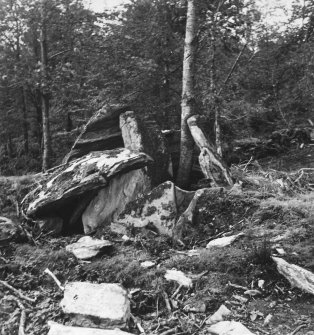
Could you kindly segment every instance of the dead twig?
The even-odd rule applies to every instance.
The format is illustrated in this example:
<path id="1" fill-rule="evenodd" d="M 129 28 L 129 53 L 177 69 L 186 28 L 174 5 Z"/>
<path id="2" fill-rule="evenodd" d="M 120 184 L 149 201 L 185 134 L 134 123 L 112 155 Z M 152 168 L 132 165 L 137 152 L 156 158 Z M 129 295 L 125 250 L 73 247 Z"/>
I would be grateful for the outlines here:
<path id="1" fill-rule="evenodd" d="M 163 296 L 165 301 L 166 307 L 169 313 L 173 312 L 172 311 L 172 309 L 170 303 L 169 298 L 166 292 L 163 292 Z"/>
<path id="2" fill-rule="evenodd" d="M 65 289 L 61 284 L 61 283 L 53 273 L 47 268 L 44 271 L 44 273 L 48 274 L 55 282 L 61 291 L 64 291 Z"/>
<path id="3" fill-rule="evenodd" d="M 132 319 L 134 323 L 137 327 L 141 334 L 145 334 L 145 331 L 141 325 L 140 321 L 132 314 L 130 314 L 131 318 Z"/>
<path id="4" fill-rule="evenodd" d="M 1 284 L 12 291 L 20 297 L 20 298 L 29 302 L 32 303 L 36 302 L 36 299 L 32 299 L 22 294 L 21 292 L 10 285 L 5 281 L 0 280 L 0 284 Z"/>
<path id="5" fill-rule="evenodd" d="M 175 327 L 170 329 L 169 329 L 159 334 L 160 335 L 169 335 L 175 333 L 176 333 L 177 329 L 177 327 Z"/>
<path id="6" fill-rule="evenodd" d="M 175 299 L 176 295 L 177 296 L 180 291 L 182 287 L 182 285 L 179 285 L 179 286 L 176 290 L 171 297 L 173 299 Z"/>
<path id="7" fill-rule="evenodd" d="M 9 296 L 8 299 L 14 300 L 17 304 L 21 311 L 20 321 L 19 326 L 18 335 L 25 335 L 25 330 L 24 332 L 26 321 L 26 310 L 24 306 L 20 300 L 14 296 Z"/>
<path id="8" fill-rule="evenodd" d="M 234 284 L 229 281 L 228 284 L 228 286 L 239 289 L 247 291 L 248 290 L 250 290 L 248 288 L 240 285 Z"/>
<path id="9" fill-rule="evenodd" d="M 293 331 L 288 335 L 293 335 L 297 334 L 300 330 L 308 326 L 306 325 L 308 324 L 302 324 L 300 325 L 293 330 L 295 331 Z"/>

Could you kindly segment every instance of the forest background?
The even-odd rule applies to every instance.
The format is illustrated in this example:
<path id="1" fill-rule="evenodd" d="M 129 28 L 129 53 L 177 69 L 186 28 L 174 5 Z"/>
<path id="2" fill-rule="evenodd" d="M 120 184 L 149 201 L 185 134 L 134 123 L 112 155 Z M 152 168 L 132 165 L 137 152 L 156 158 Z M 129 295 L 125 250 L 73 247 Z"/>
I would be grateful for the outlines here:
<path id="1" fill-rule="evenodd" d="M 88 10 L 83 0 L 0 0 L 0 175 L 15 175 L 45 170 L 54 165 L 59 164 L 83 126 L 93 113 L 106 104 L 127 104 L 142 117 L 154 116 L 164 129 L 180 129 L 183 51 L 186 20 L 186 1 L 176 0 L 133 0 L 117 8 L 98 13 Z M 314 1 L 296 1 L 288 12 L 286 7 L 279 9 L 287 13 L 285 26 L 263 20 L 264 14 L 254 1 L 232 0 L 199 0 L 197 4 L 197 27 L 195 76 L 196 92 L 196 111 L 208 118 L 208 134 L 214 142 L 214 119 L 218 108 L 223 144 L 223 154 L 229 161 L 235 140 L 250 137 L 266 137 L 275 130 L 307 125 L 313 110 L 313 85 Z"/>

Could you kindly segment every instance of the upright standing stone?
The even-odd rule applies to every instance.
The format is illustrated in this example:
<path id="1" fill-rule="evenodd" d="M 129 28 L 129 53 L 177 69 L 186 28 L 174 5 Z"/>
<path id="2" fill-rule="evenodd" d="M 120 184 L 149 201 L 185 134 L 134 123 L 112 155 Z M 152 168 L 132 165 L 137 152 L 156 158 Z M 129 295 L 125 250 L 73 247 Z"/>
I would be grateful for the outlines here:
<path id="1" fill-rule="evenodd" d="M 128 203 L 134 200 L 141 195 L 145 193 L 145 191 L 149 189 L 144 171 L 142 170 L 134 170 L 116 177 L 109 182 L 108 186 L 100 190 L 95 198 L 90 203 L 85 210 L 82 216 L 83 227 L 86 235 L 93 232 L 101 225 L 108 225 L 118 217 Z"/>
<path id="2" fill-rule="evenodd" d="M 167 146 L 166 140 L 159 126 L 155 120 L 151 119 L 146 119 L 140 120 L 131 110 L 120 115 L 120 126 L 125 147 L 129 149 L 146 153 L 155 161 L 147 167 L 148 175 L 153 187 L 162 183 L 169 179 L 169 169 L 170 157 Z"/>

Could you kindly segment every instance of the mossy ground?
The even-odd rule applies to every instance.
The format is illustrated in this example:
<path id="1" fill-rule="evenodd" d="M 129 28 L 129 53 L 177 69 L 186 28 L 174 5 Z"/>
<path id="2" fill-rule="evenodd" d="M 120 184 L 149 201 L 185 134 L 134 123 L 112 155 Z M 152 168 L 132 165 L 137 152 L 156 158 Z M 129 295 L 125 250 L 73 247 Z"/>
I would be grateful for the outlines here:
<path id="1" fill-rule="evenodd" d="M 190 257 L 182 253 L 185 248 L 176 246 L 169 238 L 157 236 L 155 232 L 145 230 L 133 231 L 133 241 L 124 242 L 104 228 L 96 234 L 116 242 L 114 248 L 109 252 L 89 262 L 81 262 L 64 250 L 66 245 L 79 239 L 79 236 L 52 238 L 48 237 L 40 239 L 31 244 L 12 244 L 8 247 L 0 249 L 0 279 L 6 281 L 30 297 L 37 297 L 38 302 L 34 305 L 27 306 L 26 334 L 47 334 L 47 320 L 69 324 L 70 319 L 62 313 L 59 303 L 63 295 L 51 278 L 42 272 L 48 267 L 63 284 L 70 281 L 87 281 L 99 283 L 114 282 L 120 283 L 130 291 L 134 291 L 131 301 L 132 313 L 141 319 L 147 333 L 160 333 L 172 327 L 178 327 L 178 333 L 191 334 L 206 334 L 206 327 L 202 322 L 206 316 L 211 315 L 223 302 L 233 311 L 233 319 L 239 320 L 256 333 L 287 334 L 297 327 L 300 318 L 305 326 L 298 334 L 304 334 L 314 328 L 314 319 L 313 297 L 296 289 L 292 289 L 289 284 L 277 271 L 270 257 L 280 247 L 286 252 L 285 259 L 308 269 L 314 271 L 313 255 L 314 251 L 314 192 L 292 197 L 279 196 L 265 197 L 255 196 L 251 193 L 234 195 L 230 194 L 205 200 L 200 203 L 196 213 L 197 223 L 187 241 L 187 248 L 201 248 L 199 256 Z M 166 281 L 164 277 L 166 270 L 174 268 L 192 276 L 207 272 L 195 281 L 192 288 L 182 288 L 177 298 L 178 305 L 171 315 L 167 310 L 164 297 L 166 292 L 170 300 L 179 285 L 174 282 Z M 8 299 L 9 290 L 0 290 L 0 317 L 3 334 L 13 334 L 17 332 L 19 321 L 19 310 L 13 301 Z M 209 239 L 225 230 L 230 234 L 242 232 L 246 235 L 230 246 L 219 250 L 203 249 Z M 260 279 L 266 281 L 260 296 L 248 297 L 248 303 L 239 302 L 234 296 L 239 295 L 244 296 L 243 290 L 232 287 L 230 283 L 256 289 Z M 191 313 L 184 311 L 184 305 L 204 303 L 206 307 L 206 313 Z M 153 260 L 159 265 L 151 269 L 141 268 L 141 261 Z M 274 315 L 269 325 L 263 326 L 264 319 L 269 314 Z M 135 326 L 130 332 L 137 333 Z"/>

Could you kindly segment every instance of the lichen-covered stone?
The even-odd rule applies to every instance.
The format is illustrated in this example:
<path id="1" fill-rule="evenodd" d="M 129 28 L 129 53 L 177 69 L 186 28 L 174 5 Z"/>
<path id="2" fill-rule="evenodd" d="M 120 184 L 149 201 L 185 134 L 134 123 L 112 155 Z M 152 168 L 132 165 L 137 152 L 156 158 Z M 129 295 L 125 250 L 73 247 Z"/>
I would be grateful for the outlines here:
<path id="1" fill-rule="evenodd" d="M 194 192 L 187 192 L 176 187 L 173 183 L 168 181 L 160 185 L 142 197 L 128 204 L 123 212 L 119 216 L 116 223 L 129 227 L 142 228 L 140 227 L 152 226 L 161 234 L 173 236 L 173 231 L 175 227 L 177 218 L 186 208 L 194 195 Z"/>

